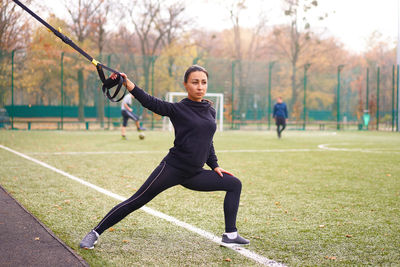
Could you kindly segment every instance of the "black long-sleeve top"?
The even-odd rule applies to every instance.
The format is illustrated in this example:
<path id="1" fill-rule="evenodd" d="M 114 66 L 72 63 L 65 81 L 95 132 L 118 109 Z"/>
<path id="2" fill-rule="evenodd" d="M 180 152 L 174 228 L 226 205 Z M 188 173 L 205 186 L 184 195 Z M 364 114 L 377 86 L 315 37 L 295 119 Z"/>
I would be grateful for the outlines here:
<path id="1" fill-rule="evenodd" d="M 148 94 L 136 86 L 131 92 L 138 101 L 146 108 L 162 116 L 168 116 L 170 119 L 175 131 L 175 136 L 174 145 L 164 159 L 166 162 L 176 168 L 193 173 L 201 170 L 205 163 L 212 169 L 218 167 L 217 159 L 213 144 L 213 136 L 216 130 L 216 124 L 215 120 L 216 112 L 209 101 L 203 100 L 200 102 L 193 101 L 187 98 L 177 103 L 173 103 L 161 100 Z"/>

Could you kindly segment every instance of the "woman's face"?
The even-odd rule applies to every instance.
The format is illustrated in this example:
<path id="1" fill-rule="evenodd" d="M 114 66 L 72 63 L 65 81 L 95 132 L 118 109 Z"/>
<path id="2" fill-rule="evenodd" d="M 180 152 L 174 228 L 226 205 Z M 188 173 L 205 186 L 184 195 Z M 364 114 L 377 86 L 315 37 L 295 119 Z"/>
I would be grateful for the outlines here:
<path id="1" fill-rule="evenodd" d="M 207 87 L 208 83 L 207 76 L 204 72 L 200 71 L 195 71 L 191 73 L 190 74 L 187 81 L 183 83 L 188 93 L 188 98 L 193 101 L 200 102 L 203 98 L 207 91 Z"/>

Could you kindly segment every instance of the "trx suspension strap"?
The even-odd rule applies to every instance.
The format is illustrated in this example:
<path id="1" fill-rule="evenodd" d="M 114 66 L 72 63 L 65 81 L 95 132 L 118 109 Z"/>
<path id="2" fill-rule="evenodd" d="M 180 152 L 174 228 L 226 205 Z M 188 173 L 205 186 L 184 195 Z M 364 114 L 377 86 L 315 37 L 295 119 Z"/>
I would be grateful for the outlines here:
<path id="1" fill-rule="evenodd" d="M 124 96 L 126 92 L 126 88 L 124 93 L 121 97 L 116 100 L 118 94 L 124 81 L 123 77 L 122 77 L 118 71 L 116 71 L 109 67 L 104 65 L 97 61 L 79 47 L 66 36 L 59 31 L 55 29 L 19 1 L 17 0 L 13 0 L 13 1 L 31 15 L 45 26 L 64 42 L 73 48 L 82 55 L 90 61 L 96 67 L 99 77 L 103 84 L 102 89 L 103 93 L 110 101 L 115 102 L 119 102 Z M 117 74 L 117 78 L 114 80 L 110 78 L 106 79 L 104 74 L 103 69 L 110 71 Z M 110 94 L 110 89 L 117 85 L 117 87 L 113 94 Z"/>

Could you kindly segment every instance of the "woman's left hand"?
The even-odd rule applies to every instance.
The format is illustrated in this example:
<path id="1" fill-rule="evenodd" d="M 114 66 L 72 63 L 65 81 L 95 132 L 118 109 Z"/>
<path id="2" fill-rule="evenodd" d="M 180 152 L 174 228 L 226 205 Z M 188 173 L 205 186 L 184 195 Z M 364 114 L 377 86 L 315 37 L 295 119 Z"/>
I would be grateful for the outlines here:
<path id="1" fill-rule="evenodd" d="M 218 173 L 219 176 L 223 177 L 223 173 L 230 174 L 228 175 L 235 176 L 230 172 L 225 170 L 220 167 L 217 167 L 213 170 Z"/>

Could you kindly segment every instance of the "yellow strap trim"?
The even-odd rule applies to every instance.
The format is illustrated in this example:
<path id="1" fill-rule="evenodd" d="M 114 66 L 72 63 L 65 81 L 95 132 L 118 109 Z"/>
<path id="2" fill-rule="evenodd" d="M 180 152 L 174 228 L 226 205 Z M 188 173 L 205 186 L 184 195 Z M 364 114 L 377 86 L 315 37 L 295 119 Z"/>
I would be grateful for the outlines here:
<path id="1" fill-rule="evenodd" d="M 92 62 L 93 65 L 97 66 L 98 62 L 97 60 L 93 59 Z"/>
<path id="2" fill-rule="evenodd" d="M 58 30 L 61 34 L 62 33 L 62 29 L 59 27 L 58 26 Z"/>

